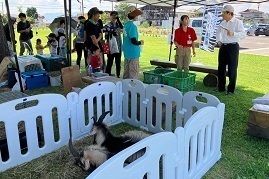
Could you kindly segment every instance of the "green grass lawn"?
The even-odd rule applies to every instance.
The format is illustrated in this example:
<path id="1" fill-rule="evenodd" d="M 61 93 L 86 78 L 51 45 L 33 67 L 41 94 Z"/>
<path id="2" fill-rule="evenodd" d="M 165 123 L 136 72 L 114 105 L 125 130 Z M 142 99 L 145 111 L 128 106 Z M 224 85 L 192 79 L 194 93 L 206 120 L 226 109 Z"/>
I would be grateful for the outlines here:
<path id="1" fill-rule="evenodd" d="M 213 88 L 203 86 L 202 81 L 206 74 L 201 73 L 197 73 L 196 81 L 197 83 L 196 90 L 212 94 L 219 98 L 221 102 L 226 104 L 225 118 L 222 141 L 222 157 L 218 163 L 205 175 L 205 178 L 269 178 L 269 141 L 249 136 L 246 134 L 246 130 L 248 118 L 248 111 L 252 104 L 252 99 L 258 97 L 262 96 L 269 91 L 269 57 L 244 54 L 240 54 L 237 85 L 236 90 L 236 95 L 228 96 L 222 93 L 216 93 Z M 166 60 L 168 59 L 169 51 L 169 46 L 166 38 L 157 37 L 141 36 L 145 43 L 140 60 L 140 70 L 143 71 L 154 69 L 156 67 L 150 65 L 150 60 L 156 58 Z M 217 67 L 217 59 L 218 51 L 211 53 L 197 49 L 197 57 L 192 59 L 192 63 L 199 62 L 205 65 Z M 35 94 L 51 92 L 62 93 L 62 87 L 53 88 L 51 87 L 38 90 L 29 91 L 25 92 L 32 95 Z M 49 30 L 39 30 L 38 36 L 35 36 L 32 41 L 34 46 L 36 38 L 41 38 L 44 45 L 47 42 L 45 36 L 49 34 Z M 72 54 L 72 58 L 73 64 L 75 64 L 76 54 Z M 119 126 L 118 130 L 121 130 L 121 126 Z M 47 48 L 44 52 L 48 52 Z M 173 50 L 172 61 L 174 52 Z M 116 125 L 115 130 L 117 130 Z"/>

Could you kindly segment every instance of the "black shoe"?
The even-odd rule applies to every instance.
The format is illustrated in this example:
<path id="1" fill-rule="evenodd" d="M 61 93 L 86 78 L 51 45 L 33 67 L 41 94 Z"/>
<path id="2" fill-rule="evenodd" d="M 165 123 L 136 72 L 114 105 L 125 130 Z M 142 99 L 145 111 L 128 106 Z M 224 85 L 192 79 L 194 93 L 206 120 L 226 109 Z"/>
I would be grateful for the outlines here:
<path id="1" fill-rule="evenodd" d="M 226 94 L 227 95 L 233 95 L 235 93 L 227 91 Z"/>

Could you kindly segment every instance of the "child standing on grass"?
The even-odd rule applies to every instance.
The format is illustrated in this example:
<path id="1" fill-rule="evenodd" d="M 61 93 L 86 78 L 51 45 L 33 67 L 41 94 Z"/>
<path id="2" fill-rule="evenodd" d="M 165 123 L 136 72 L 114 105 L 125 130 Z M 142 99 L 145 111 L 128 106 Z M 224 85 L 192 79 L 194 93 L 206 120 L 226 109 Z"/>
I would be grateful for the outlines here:
<path id="1" fill-rule="evenodd" d="M 50 54 L 53 55 L 57 55 L 57 53 L 58 43 L 56 39 L 56 35 L 54 33 L 50 33 L 48 37 L 48 41 L 46 46 L 44 47 L 48 47 L 50 51 Z"/>
<path id="2" fill-rule="evenodd" d="M 43 55 L 41 54 L 43 54 L 44 46 L 40 43 L 42 43 L 41 39 L 37 39 L 36 42 L 36 46 L 37 54 Z"/>
<path id="3" fill-rule="evenodd" d="M 90 49 L 92 54 L 90 60 L 91 61 L 87 63 L 90 64 L 91 67 L 92 73 L 98 72 L 102 71 L 100 70 L 102 65 L 101 55 L 101 51 L 97 46 L 93 45 L 91 49 Z M 90 68 L 90 67 L 88 68 L 89 70 Z"/>
<path id="4" fill-rule="evenodd" d="M 65 35 L 64 30 L 63 28 L 59 28 L 58 32 L 59 42 L 59 55 L 63 57 L 66 57 L 66 39 Z"/>

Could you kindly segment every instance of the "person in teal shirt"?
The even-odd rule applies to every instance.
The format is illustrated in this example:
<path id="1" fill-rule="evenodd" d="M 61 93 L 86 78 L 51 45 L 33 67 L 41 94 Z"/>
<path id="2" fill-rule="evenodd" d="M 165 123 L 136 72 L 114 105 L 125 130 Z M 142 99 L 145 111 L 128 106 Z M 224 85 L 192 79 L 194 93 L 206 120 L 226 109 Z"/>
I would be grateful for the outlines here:
<path id="1" fill-rule="evenodd" d="M 124 71 L 123 78 L 126 79 L 140 79 L 139 76 L 139 67 L 140 47 L 141 45 L 145 45 L 143 40 L 138 41 L 138 31 L 137 27 L 134 23 L 134 21 L 138 19 L 136 18 L 140 15 L 144 13 L 136 8 L 136 7 L 132 6 L 126 9 L 125 14 L 128 16 L 129 20 L 124 26 L 123 33 L 123 51 L 125 60 L 124 61 Z"/>

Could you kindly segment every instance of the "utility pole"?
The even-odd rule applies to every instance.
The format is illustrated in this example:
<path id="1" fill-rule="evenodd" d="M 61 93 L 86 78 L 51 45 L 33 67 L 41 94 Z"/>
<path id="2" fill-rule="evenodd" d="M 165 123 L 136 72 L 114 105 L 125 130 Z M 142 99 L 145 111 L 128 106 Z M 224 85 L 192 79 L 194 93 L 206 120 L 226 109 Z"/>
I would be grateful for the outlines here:
<path id="1" fill-rule="evenodd" d="M 84 0 L 81 1 L 82 11 L 82 16 L 84 16 L 84 3 L 83 2 Z"/>

